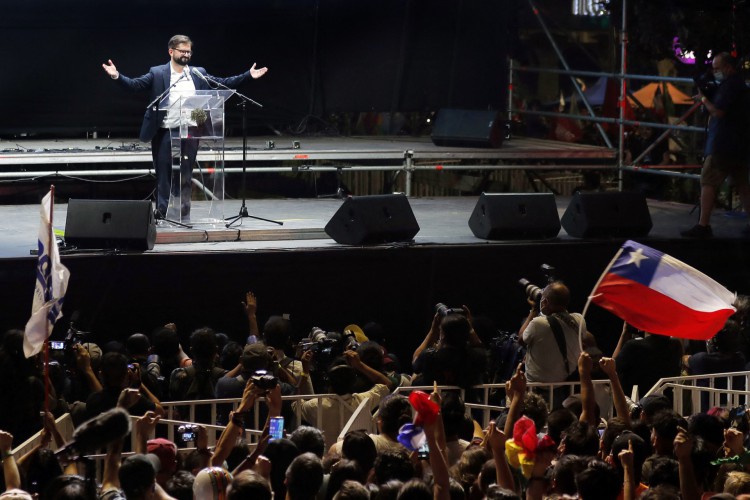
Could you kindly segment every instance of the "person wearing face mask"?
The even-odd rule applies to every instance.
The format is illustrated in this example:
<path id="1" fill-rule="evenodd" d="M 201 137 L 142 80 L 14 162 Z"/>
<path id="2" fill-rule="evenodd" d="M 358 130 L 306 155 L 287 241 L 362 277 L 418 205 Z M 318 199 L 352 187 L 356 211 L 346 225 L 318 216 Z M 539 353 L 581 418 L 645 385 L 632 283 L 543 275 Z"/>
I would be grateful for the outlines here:
<path id="1" fill-rule="evenodd" d="M 169 105 L 173 104 L 180 95 L 189 95 L 198 90 L 209 90 L 211 86 L 205 76 L 227 87 L 234 88 L 250 78 L 255 79 L 262 77 L 269 70 L 265 67 L 257 69 L 255 62 L 249 70 L 239 75 L 226 78 L 211 76 L 202 68 L 189 66 L 193 53 L 191 39 L 184 35 L 174 35 L 168 43 L 169 62 L 163 65 L 151 67 L 148 73 L 136 78 L 130 78 L 120 73 L 111 60 L 101 65 L 105 72 L 114 80 L 124 88 L 131 91 L 149 91 L 149 99 L 151 103 L 169 89 L 167 97 Z M 181 205 L 180 221 L 189 221 L 190 211 L 192 168 L 198 149 L 198 142 L 194 139 L 183 139 L 181 145 L 182 159 L 180 163 L 181 177 L 181 186 L 171 186 L 172 155 L 171 146 L 172 138 L 179 137 L 180 118 L 178 109 L 170 108 L 169 112 L 158 109 L 161 103 L 157 103 L 146 110 L 140 133 L 140 141 L 152 143 L 152 157 L 157 179 L 157 190 L 156 217 L 162 219 L 166 217 L 171 190 L 175 195 L 180 194 Z"/>
<path id="2" fill-rule="evenodd" d="M 750 213 L 750 186 L 748 182 L 748 167 L 747 163 L 745 113 L 744 105 L 748 91 L 741 77 L 736 70 L 734 58 L 728 53 L 722 52 L 715 56 L 712 61 L 713 76 L 719 86 L 713 96 L 705 96 L 699 87 L 700 100 L 710 115 L 704 154 L 705 158 L 701 175 L 700 215 L 699 222 L 691 228 L 681 232 L 682 237 L 705 239 L 713 236 L 710 219 L 719 187 L 728 176 L 737 191 L 746 213 Z M 750 237 L 750 224 L 741 231 L 743 236 Z"/>

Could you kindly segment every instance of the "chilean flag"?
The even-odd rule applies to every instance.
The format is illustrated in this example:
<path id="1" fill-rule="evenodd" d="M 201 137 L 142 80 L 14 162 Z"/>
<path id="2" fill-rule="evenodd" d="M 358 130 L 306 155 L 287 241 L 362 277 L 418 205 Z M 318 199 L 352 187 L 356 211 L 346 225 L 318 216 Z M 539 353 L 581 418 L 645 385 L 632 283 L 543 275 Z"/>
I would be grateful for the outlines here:
<path id="1" fill-rule="evenodd" d="M 602 276 L 591 297 L 591 301 L 610 311 L 636 328 L 652 333 L 696 340 L 706 340 L 714 336 L 724 325 L 727 319 L 736 311 L 733 305 L 736 295 L 706 275 L 682 262 L 647 246 L 628 240 L 622 247 Z"/>

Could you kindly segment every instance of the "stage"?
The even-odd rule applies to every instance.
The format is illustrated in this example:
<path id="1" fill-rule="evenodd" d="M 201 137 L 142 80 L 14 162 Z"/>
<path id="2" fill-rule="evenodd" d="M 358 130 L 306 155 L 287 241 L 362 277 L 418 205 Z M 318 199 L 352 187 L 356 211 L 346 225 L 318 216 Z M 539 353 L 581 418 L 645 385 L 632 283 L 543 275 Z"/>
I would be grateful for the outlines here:
<path id="1" fill-rule="evenodd" d="M 337 244 L 322 229 L 343 202 L 336 198 L 248 196 L 247 208 L 249 215 L 282 222 L 282 226 L 248 217 L 228 228 L 219 223 L 204 224 L 210 202 L 193 199 L 192 229 L 159 223 L 155 247 L 148 252 L 63 248 L 62 261 L 72 271 L 63 316 L 53 335 L 64 336 L 71 313 L 80 311 L 79 328 L 90 331 L 92 340 L 102 342 L 175 321 L 185 341 L 192 330 L 208 324 L 240 341 L 248 330 L 240 305 L 247 290 L 257 293 L 261 323 L 271 314 L 290 314 L 298 338 L 315 326 L 336 331 L 351 323 L 381 322 L 386 332 L 386 342 L 406 359 L 428 329 L 437 301 L 453 306 L 465 304 L 503 330 L 514 330 L 526 313 L 526 301 L 518 281 L 521 277 L 543 286 L 542 263 L 550 264 L 573 291 L 573 310 L 578 310 L 623 239 L 575 239 L 562 230 L 555 239 L 491 241 L 476 238 L 467 225 L 478 196 L 428 196 L 416 173 L 455 169 L 452 181 L 477 171 L 515 172 L 524 183 L 520 190 L 511 183 L 504 192 L 546 190 L 544 182 L 529 185 L 529 173 L 564 172 L 613 170 L 614 150 L 535 139 L 513 138 L 497 149 L 435 146 L 427 137 L 253 137 L 247 145 L 247 182 L 255 188 L 266 172 L 291 172 L 300 177 L 310 172 L 343 169 L 348 172 L 399 177 L 391 186 L 406 191 L 416 186 L 408 200 L 420 227 L 413 242 L 355 247 Z M 53 226 L 62 235 L 66 229 L 67 199 L 145 199 L 153 185 L 149 150 L 133 140 L 79 139 L 0 141 L 3 190 L 24 189 L 38 200 L 53 182 L 58 193 Z M 692 241 L 679 238 L 680 229 L 693 225 L 698 217 L 691 205 L 648 201 L 654 229 L 640 241 L 682 259 L 739 293 L 748 293 L 750 242 L 738 237 L 746 219 L 717 210 L 713 216 L 714 240 Z M 39 204 L 0 204 L 0 276 L 4 277 L 0 297 L 4 305 L 0 327 L 22 327 L 28 317 L 32 300 Z M 240 213 L 241 149 L 236 138 L 226 142 L 227 196 L 223 203 L 224 218 Z M 606 348 L 620 332 L 617 319 L 595 307 L 590 313 L 590 328 Z M 562 216 L 571 198 L 556 196 L 557 213 Z M 273 187 L 286 179 L 276 177 L 264 180 Z M 354 194 L 371 194 L 357 183 Z M 300 140 L 300 148 L 294 150 L 292 140 Z M 377 195 L 378 182 L 368 184 Z M 263 146 L 274 139 L 274 150 Z M 142 174 L 139 184 L 130 178 Z"/>
<path id="2" fill-rule="evenodd" d="M 343 202 L 337 199 L 266 199 L 262 200 L 248 200 L 246 205 L 249 215 L 284 223 L 280 225 L 251 218 L 244 218 L 228 228 L 222 223 L 199 222 L 208 215 L 208 202 L 194 201 L 192 215 L 194 222 L 190 228 L 184 228 L 158 220 L 156 245 L 152 251 L 146 251 L 144 255 L 185 253 L 198 254 L 224 252 L 235 253 L 269 251 L 310 251 L 325 250 L 346 251 L 352 248 L 336 243 L 326 235 L 323 228 Z M 468 225 L 468 219 L 477 201 L 477 196 L 441 198 L 411 198 L 409 202 L 420 227 L 412 245 L 398 243 L 393 246 L 493 246 L 568 243 L 583 242 L 566 234 L 564 227 L 556 239 L 547 241 L 488 241 L 474 237 Z M 38 205 L 0 205 L 0 232 L 3 236 L 0 242 L 0 258 L 27 258 L 36 250 L 37 229 L 39 222 Z M 694 224 L 697 216 L 689 205 L 651 200 L 648 204 L 653 224 L 647 240 L 689 244 L 691 240 L 684 240 L 679 237 L 679 231 Z M 716 240 L 725 242 L 738 239 L 740 231 L 747 221 L 742 213 L 719 211 L 715 212 L 713 228 Z M 58 233 L 64 233 L 67 214 L 67 204 L 59 203 L 55 205 L 54 226 Z M 64 256 L 111 254 L 112 249 L 102 251 L 67 249 L 63 248 Z M 241 202 L 237 200 L 224 200 L 225 217 L 230 217 L 239 213 Z M 558 213 L 561 218 L 570 201 L 570 197 L 556 197 Z"/>
<path id="3" fill-rule="evenodd" d="M 72 274 L 64 309 L 67 318 L 77 309 L 81 315 L 79 327 L 91 332 L 96 340 L 120 338 L 135 331 L 148 331 L 165 322 L 176 322 L 185 338 L 193 328 L 209 324 L 241 341 L 247 329 L 240 305 L 247 289 L 257 293 L 261 323 L 269 314 L 291 314 L 297 336 L 305 335 L 313 325 L 339 331 L 345 324 L 378 321 L 384 325 L 391 348 L 407 356 L 426 332 L 437 301 L 453 306 L 467 304 L 475 314 L 490 318 L 499 329 L 514 329 L 527 308 L 518 280 L 522 278 L 544 285 L 540 264 L 549 263 L 574 292 L 573 309 L 578 310 L 623 239 L 576 239 L 561 231 L 556 239 L 539 241 L 488 241 L 475 238 L 466 223 L 478 197 L 448 198 L 413 198 L 409 201 L 421 229 L 412 242 L 356 247 L 337 244 L 322 231 L 342 200 L 248 200 L 249 214 L 284 222 L 283 226 L 245 218 L 239 227 L 158 228 L 155 249 L 146 252 L 86 251 L 65 250 L 62 259 Z M 689 205 L 650 201 L 649 207 L 654 227 L 648 236 L 637 240 L 682 259 L 738 293 L 750 292 L 749 242 L 739 237 L 745 218 L 719 211 L 712 216 L 715 238 L 704 242 L 679 238 L 679 230 L 696 222 Z M 0 206 L 2 242 L 0 246 L 4 328 L 23 326 L 30 310 L 34 277 L 39 205 Z M 589 311 L 589 329 L 597 335 L 603 347 L 613 346 L 619 333 L 617 320 L 597 307 Z M 64 232 L 67 205 L 60 203 L 55 205 L 55 228 Z M 240 201 L 226 202 L 226 216 L 239 212 Z M 563 215 L 569 199 L 557 198 L 558 214 Z M 55 336 L 63 335 L 68 322 L 63 320 Z M 194 202 L 196 214 L 205 202 Z"/>
<path id="4" fill-rule="evenodd" d="M 515 137 L 504 142 L 500 148 L 435 146 L 429 137 L 396 136 L 321 136 L 267 135 L 248 137 L 246 156 L 247 161 L 392 159 L 403 159 L 405 155 L 412 154 L 415 160 L 428 159 L 498 159 L 553 160 L 561 158 L 614 160 L 616 153 L 613 149 L 588 145 L 522 137 Z M 44 138 L 22 137 L 0 140 L 0 166 L 29 165 L 112 164 L 151 162 L 150 145 L 139 141 L 135 138 Z M 235 136 L 225 139 L 226 161 L 233 162 L 242 160 L 242 139 Z"/>

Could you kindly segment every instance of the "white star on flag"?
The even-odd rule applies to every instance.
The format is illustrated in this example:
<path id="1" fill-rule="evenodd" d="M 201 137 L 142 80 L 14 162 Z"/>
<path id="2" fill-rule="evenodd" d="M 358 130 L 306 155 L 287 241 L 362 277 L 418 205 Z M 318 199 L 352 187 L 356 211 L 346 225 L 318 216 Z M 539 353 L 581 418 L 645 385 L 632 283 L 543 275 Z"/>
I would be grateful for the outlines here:
<path id="1" fill-rule="evenodd" d="M 648 257 L 643 254 L 643 248 L 639 248 L 634 252 L 629 252 L 630 260 L 625 264 L 635 264 L 636 267 L 640 268 L 640 264 L 642 260 L 648 259 Z"/>

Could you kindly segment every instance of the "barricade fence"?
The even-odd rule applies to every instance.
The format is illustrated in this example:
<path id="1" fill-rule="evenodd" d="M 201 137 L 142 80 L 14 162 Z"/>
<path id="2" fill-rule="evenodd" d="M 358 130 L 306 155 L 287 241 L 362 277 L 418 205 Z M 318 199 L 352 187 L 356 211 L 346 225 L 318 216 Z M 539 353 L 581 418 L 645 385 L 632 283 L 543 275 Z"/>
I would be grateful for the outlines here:
<path id="1" fill-rule="evenodd" d="M 687 415 L 715 407 L 733 407 L 750 404 L 750 371 L 717 374 L 673 377 L 660 379 L 644 396 L 671 393 L 674 410 L 681 415 Z M 166 413 L 156 426 L 166 426 L 166 431 L 158 427 L 154 435 L 164 436 L 176 444 L 180 451 L 188 452 L 194 448 L 194 443 L 186 443 L 177 437 L 179 426 L 196 423 L 205 427 L 208 432 L 208 446 L 215 446 L 218 435 L 225 427 L 224 422 L 217 422 L 217 417 L 226 409 L 226 416 L 240 404 L 242 398 L 162 402 Z M 378 409 L 372 414 L 366 411 L 370 400 L 364 400 L 355 408 L 338 395 L 332 394 L 282 396 L 282 402 L 318 400 L 316 419 L 320 422 L 322 418 L 322 400 L 327 399 L 336 400 L 339 407 L 340 440 L 350 430 L 364 430 L 371 433 L 377 432 Z M 467 414 L 480 422 L 483 428 L 507 410 L 504 384 L 480 384 L 469 389 L 480 395 L 477 402 L 466 402 Z M 567 397 L 580 394 L 580 382 L 538 383 L 528 382 L 526 391 L 532 391 L 542 396 L 550 410 L 556 407 Z M 602 419 L 611 418 L 614 414 L 611 383 L 607 380 L 594 380 L 593 384 Z M 257 398 L 253 409 L 254 421 L 245 423 L 244 439 L 252 447 L 256 445 L 265 422 L 260 421 L 261 405 L 265 405 L 265 398 Z M 436 388 L 440 392 L 456 391 L 466 401 L 466 390 L 456 386 L 399 386 L 392 394 L 408 395 L 412 391 L 419 390 L 429 393 Z M 71 441 L 75 427 L 68 413 L 56 419 L 58 430 L 66 443 Z M 41 430 L 13 449 L 14 456 L 20 457 L 35 447 L 41 441 Z M 206 407 L 212 423 L 196 422 L 196 414 Z M 298 426 L 302 421 L 300 407 L 297 406 L 295 414 Z M 135 449 L 135 432 L 130 437 L 131 449 Z M 132 416 L 133 426 L 140 416 Z M 187 419 L 176 418 L 185 412 Z M 96 460 L 105 455 L 90 455 Z M 52 442 L 49 447 L 54 450 L 57 446 Z"/>
<path id="2" fill-rule="evenodd" d="M 182 417 L 182 423 L 200 423 L 195 415 L 207 407 L 210 416 L 208 421 L 226 423 L 230 411 L 235 411 L 241 402 L 241 398 L 226 398 L 222 399 L 182 401 L 171 401 L 161 403 L 166 413 L 165 418 L 171 421 L 176 421 L 177 416 Z M 322 412 L 325 400 L 335 400 L 339 410 L 338 415 L 340 429 L 345 426 L 349 417 L 356 409 L 339 395 L 333 394 L 313 394 L 311 395 L 299 395 L 281 396 L 282 403 L 288 402 L 317 400 L 316 417 L 317 422 L 322 422 L 323 417 Z M 262 430 L 265 420 L 261 421 L 261 405 L 265 406 L 266 398 L 261 397 L 256 399 L 252 413 L 253 419 L 249 426 L 245 421 L 246 428 Z M 170 426 L 167 432 L 167 439 L 174 441 L 176 427 Z M 295 415 L 298 425 L 301 421 L 301 405 L 297 405 L 295 409 Z M 209 432 L 209 445 L 215 444 L 217 437 L 214 432 Z M 187 412 L 187 419 L 183 417 Z"/>
<path id="3" fill-rule="evenodd" d="M 750 404 L 750 393 L 748 389 L 750 385 L 750 371 L 714 374 L 661 378 L 645 395 L 664 394 L 669 395 L 670 390 L 674 410 L 682 415 L 687 415 L 701 411 L 706 411 L 713 407 L 732 407 Z"/>

